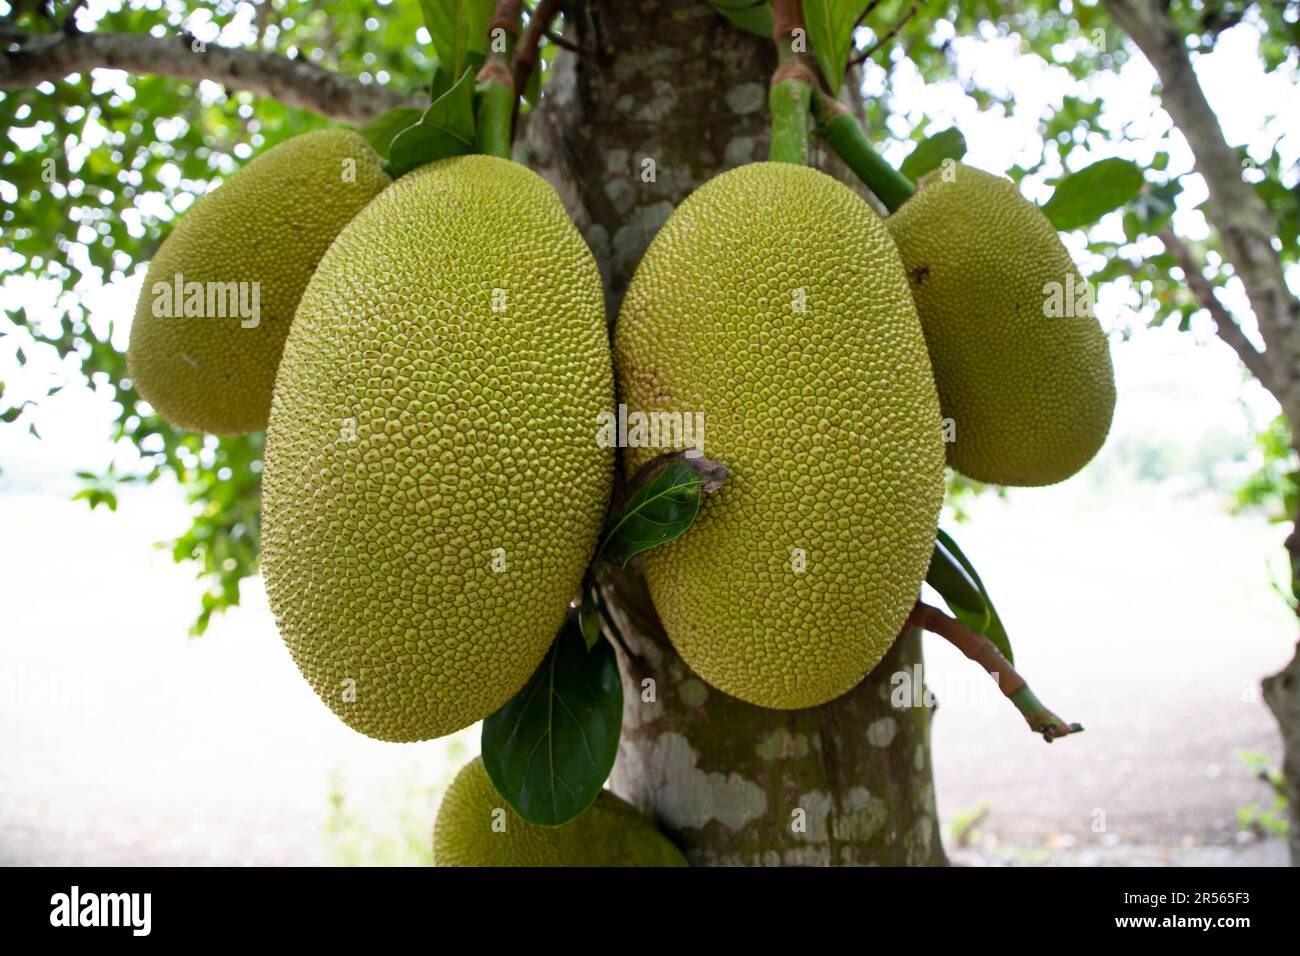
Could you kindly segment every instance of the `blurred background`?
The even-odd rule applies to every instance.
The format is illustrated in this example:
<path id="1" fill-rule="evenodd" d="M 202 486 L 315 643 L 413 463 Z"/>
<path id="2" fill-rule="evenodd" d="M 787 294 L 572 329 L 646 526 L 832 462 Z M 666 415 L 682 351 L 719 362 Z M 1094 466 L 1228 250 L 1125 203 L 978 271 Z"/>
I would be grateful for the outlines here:
<path id="1" fill-rule="evenodd" d="M 256 512 L 239 493 L 256 484 L 260 438 L 220 441 L 170 432 L 119 379 L 131 316 L 151 242 L 202 191 L 262 146 L 322 121 L 218 87 L 98 72 L 78 80 L 47 118 L 5 92 L 0 193 L 7 207 L 26 195 L 42 152 L 66 148 L 83 181 L 28 211 L 28 224 L 48 213 L 66 259 L 51 270 L 35 254 L 42 226 L 18 230 L 8 214 L 0 257 L 0 383 L 0 825 L 0 864 L 350 864 L 426 862 L 439 793 L 478 746 L 478 729 L 415 746 L 378 743 L 347 730 L 315 697 L 280 643 L 254 568 Z M 1103 865 L 1284 864 L 1286 813 L 1268 779 L 1281 754 L 1276 724 L 1261 702 L 1257 683 L 1289 660 L 1297 633 L 1283 543 L 1295 492 L 1291 437 L 1271 396 L 1252 380 L 1192 303 L 1169 312 L 1168 292 L 1114 267 L 1122 253 L 1139 262 L 1119 212 L 1065 238 L 1086 272 L 1101 281 L 1098 313 L 1111 335 L 1120 396 L 1108 444 L 1086 471 L 1056 488 L 955 493 L 943 522 L 980 569 L 1011 635 L 1020 668 L 1045 704 L 1088 730 L 1049 746 L 1031 734 L 985 674 L 938 638 L 926 637 L 926 676 L 940 703 L 934 726 L 934 763 L 946 849 L 957 863 Z M 1035 40 L 1024 22 L 977 29 L 938 16 L 918 35 L 943 57 L 897 56 L 862 73 L 885 156 L 898 163 L 924 134 L 957 124 L 970 146 L 964 162 L 1017 177 L 1025 194 L 1041 202 L 1063 170 L 1112 154 L 1153 163 L 1182 186 L 1173 220 L 1181 236 L 1205 238 L 1204 185 L 1151 90 L 1156 76 L 1139 56 L 1099 73 L 1066 68 L 1082 54 L 1077 34 L 1045 17 Z M 369 47 L 401 35 L 408 61 L 428 65 L 415 13 L 374 5 L 348 0 L 326 28 L 306 4 L 275 4 L 283 18 L 267 33 L 256 4 L 88 3 L 80 14 L 90 26 L 136 31 L 167 24 L 222 43 L 244 43 L 255 26 L 263 47 L 331 51 L 312 59 L 384 82 L 393 64 Z M 1293 50 L 1279 71 L 1276 51 L 1258 17 L 1242 16 L 1196 58 L 1197 73 L 1230 141 L 1294 191 L 1300 144 Z M 95 183 L 95 157 L 105 144 L 124 153 L 145 142 L 151 178 L 79 225 L 68 211 Z M 1222 283 L 1222 301 L 1247 315 L 1239 285 Z M 159 115 L 152 128 L 137 128 L 129 102 Z M 100 112 L 76 112 L 92 92 Z"/>

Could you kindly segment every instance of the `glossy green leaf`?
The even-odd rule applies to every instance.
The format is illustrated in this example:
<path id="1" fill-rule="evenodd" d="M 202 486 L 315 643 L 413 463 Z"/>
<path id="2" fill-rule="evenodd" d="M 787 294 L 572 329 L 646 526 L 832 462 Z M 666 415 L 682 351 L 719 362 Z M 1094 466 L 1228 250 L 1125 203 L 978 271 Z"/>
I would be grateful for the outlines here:
<path id="1" fill-rule="evenodd" d="M 935 547 L 925 581 L 940 594 L 958 620 L 973 630 L 988 637 L 1010 663 L 1014 663 L 1014 657 L 1008 636 L 988 593 L 973 565 L 950 536 L 940 528 L 936 535 Z"/>
<path id="2" fill-rule="evenodd" d="M 614 649 L 608 641 L 600 641 L 589 651 L 582 633 L 577 609 L 571 609 L 564 626 L 534 675 L 514 698 L 483 722 L 481 744 L 483 763 L 498 793 L 522 819 L 540 826 L 558 826 L 578 816 L 594 802 L 614 765 L 622 721 L 622 687 Z"/>
<path id="3" fill-rule="evenodd" d="M 1162 184 L 1146 184 L 1133 201 L 1126 215 L 1126 235 L 1131 223 L 1134 233 L 1157 234 L 1170 220 L 1175 209 L 1176 198 L 1182 191 L 1182 184 L 1175 179 Z M 1137 236 L 1129 236 L 1131 242 Z"/>
<path id="4" fill-rule="evenodd" d="M 921 141 L 917 146 L 903 161 L 899 170 L 901 174 L 913 182 L 918 182 L 921 177 L 939 167 L 945 159 L 959 160 L 965 155 L 967 147 L 963 134 L 954 126 L 932 135 Z"/>
<path id="5" fill-rule="evenodd" d="M 487 29 L 494 7 L 494 0 L 419 0 L 439 63 L 450 76 L 461 76 L 467 68 L 480 66 L 487 54 Z"/>
<path id="6" fill-rule="evenodd" d="M 524 102 L 531 106 L 535 106 L 540 100 L 543 66 L 542 58 L 540 56 L 538 61 L 529 73 L 524 85 L 523 98 Z"/>
<path id="7" fill-rule="evenodd" d="M 722 2 L 714 2 L 715 9 L 737 26 L 748 31 L 767 38 L 772 37 L 773 25 L 773 16 L 770 3 L 766 0 L 755 3 L 750 0 L 732 6 Z"/>
<path id="8" fill-rule="evenodd" d="M 594 648 L 600 637 L 600 614 L 597 604 L 598 599 L 594 592 L 594 588 L 588 588 L 584 592 L 579 612 L 580 629 L 589 651 Z"/>
<path id="9" fill-rule="evenodd" d="M 868 0 L 802 0 L 802 9 L 809 42 L 831 94 L 839 94 L 853 42 L 854 27 L 859 16 L 867 6 Z"/>
<path id="10" fill-rule="evenodd" d="M 680 453 L 660 457 L 632 479 L 630 494 L 611 516 L 607 525 L 607 532 L 597 553 L 600 559 L 622 567 L 634 555 L 678 537 L 689 528 L 698 513 L 701 494 L 709 494 L 718 489 L 726 478 L 726 468 L 703 457 L 689 458 Z"/>
<path id="11" fill-rule="evenodd" d="M 1062 231 L 1080 228 L 1094 223 L 1104 215 L 1127 204 L 1137 196 L 1143 185 L 1143 175 L 1138 166 L 1131 161 L 1114 158 L 1099 161 L 1062 179 L 1057 185 L 1052 197 L 1043 207 L 1043 211 L 1058 230 Z"/>
<path id="12" fill-rule="evenodd" d="M 475 127 L 473 98 L 474 86 L 471 72 L 466 70 L 461 79 L 425 110 L 418 123 L 399 132 L 391 142 L 388 168 L 391 175 L 395 178 L 435 160 L 471 152 L 473 148 Z"/>
<path id="13" fill-rule="evenodd" d="M 424 112 L 417 107 L 400 107 L 375 116 L 359 128 L 360 133 L 383 159 L 389 159 L 391 141 L 403 130 L 420 122 Z"/>

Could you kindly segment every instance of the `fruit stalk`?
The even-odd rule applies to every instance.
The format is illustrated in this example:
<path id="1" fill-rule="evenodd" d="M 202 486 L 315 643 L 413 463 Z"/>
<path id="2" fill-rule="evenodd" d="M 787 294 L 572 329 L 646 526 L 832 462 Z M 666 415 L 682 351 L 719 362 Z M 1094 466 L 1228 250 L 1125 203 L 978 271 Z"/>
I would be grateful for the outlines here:
<path id="1" fill-rule="evenodd" d="M 890 213 L 896 211 L 915 191 L 914 184 L 891 166 L 874 150 L 861 126 L 848 108 L 821 89 L 815 89 L 811 107 L 818 134 L 885 206 Z"/>
<path id="2" fill-rule="evenodd" d="M 476 118 L 476 134 L 478 150 L 482 153 L 508 159 L 511 154 L 513 123 L 517 94 L 511 62 L 519 37 L 522 0 L 498 0 L 488 27 L 488 53 L 486 62 L 477 75 L 476 80 L 479 102 Z M 503 32 L 504 39 L 503 50 L 493 39 L 498 29 Z"/>
<path id="3" fill-rule="evenodd" d="M 564 0 L 540 0 L 531 14 L 527 28 L 518 44 L 512 63 L 514 88 L 521 91 L 525 89 L 530 74 L 537 64 L 539 44 L 552 22 L 559 13 Z"/>
<path id="4" fill-rule="evenodd" d="M 795 30 L 803 31 L 802 13 L 799 0 L 773 0 L 773 38 L 778 54 L 778 65 L 773 73 L 769 94 L 769 105 L 771 121 L 770 161 L 807 165 L 811 97 L 817 86 L 817 78 L 802 53 L 795 51 Z"/>
<path id="5" fill-rule="evenodd" d="M 918 627 L 943 637 L 986 670 L 1025 718 L 1030 727 L 1048 742 L 1084 730 L 1078 723 L 1068 724 L 1041 703 L 1026 682 L 987 637 L 974 631 L 936 608 L 917 601 L 903 628 Z"/>

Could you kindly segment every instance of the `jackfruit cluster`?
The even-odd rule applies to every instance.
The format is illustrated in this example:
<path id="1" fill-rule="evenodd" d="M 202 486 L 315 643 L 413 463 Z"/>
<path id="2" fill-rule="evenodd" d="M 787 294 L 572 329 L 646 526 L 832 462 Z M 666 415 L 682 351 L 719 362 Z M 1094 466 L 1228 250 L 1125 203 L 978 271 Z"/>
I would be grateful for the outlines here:
<path id="1" fill-rule="evenodd" d="M 949 464 L 975 480 L 1006 485 L 1032 486 L 1056 483 L 1076 473 L 1096 454 L 1108 433 L 1116 400 L 1113 371 L 1106 337 L 1093 313 L 1090 291 L 1047 217 L 1007 180 L 958 163 L 932 173 L 887 222 L 905 267 L 927 341 L 944 415 L 952 420 L 955 439 L 947 444 Z"/>
<path id="2" fill-rule="evenodd" d="M 931 555 L 944 488 L 944 453 L 939 404 L 925 342 L 900 258 L 881 219 L 850 189 L 819 171 L 789 164 L 757 163 L 722 173 L 683 201 L 651 243 L 631 283 L 616 326 L 615 359 L 622 399 L 631 410 L 704 413 L 706 456 L 724 462 L 730 476 L 686 534 L 642 556 L 650 594 L 675 648 L 696 673 L 720 690 L 761 707 L 802 708 L 827 702 L 853 687 L 882 659 L 914 604 Z M 625 455 L 628 475 L 665 449 L 629 447 Z"/>
<path id="3" fill-rule="evenodd" d="M 612 488 L 613 450 L 594 441 L 598 416 L 613 407 L 613 383 L 602 287 L 593 257 L 550 186 L 523 165 L 475 154 L 434 162 L 395 181 L 344 228 L 325 255 L 302 296 L 280 363 L 266 445 L 263 496 L 262 568 L 271 607 L 290 653 L 317 694 L 352 728 L 381 740 L 412 741 L 447 735 L 495 712 L 527 682 L 554 638 L 594 550 Z"/>
<path id="4" fill-rule="evenodd" d="M 358 133 L 336 129 L 309 133 L 284 141 L 247 164 L 185 213 L 150 261 L 133 321 L 127 355 L 128 370 L 137 390 L 164 419 L 181 428 L 224 435 L 265 430 L 277 367 L 294 312 L 318 262 L 343 227 L 390 182 L 379 157 Z"/>
<path id="5" fill-rule="evenodd" d="M 1048 484 L 1082 467 L 1105 438 L 1115 399 L 1109 352 L 1095 317 L 1044 312 L 1045 289 L 1082 281 L 1047 219 L 1004 181 L 962 166 L 953 179 L 933 178 L 886 223 L 851 190 L 823 173 L 794 164 L 756 163 L 718 175 L 680 205 L 645 252 L 622 305 L 611 356 L 599 270 L 553 189 L 529 169 L 481 154 L 436 161 L 389 184 L 376 157 L 354 133 L 300 136 L 251 163 L 181 221 L 150 267 L 149 278 L 262 283 L 263 316 L 258 327 L 162 319 L 142 299 L 128 356 L 142 394 L 175 423 L 222 433 L 263 427 L 270 407 L 263 487 L 262 568 L 271 607 L 289 652 L 316 693 L 350 727 L 380 740 L 411 741 L 446 735 L 494 713 L 525 685 L 553 640 L 597 544 L 611 491 L 614 451 L 597 440 L 601 418 L 614 407 L 614 365 L 629 410 L 704 417 L 704 452 L 730 472 L 688 533 L 642 556 L 649 591 L 675 649 L 714 688 L 761 707 L 804 709 L 846 693 L 884 658 L 913 606 L 930 560 L 944 488 L 943 413 L 958 424 L 946 458 L 969 477 L 1008 484 Z M 439 821 L 444 859 L 475 862 L 516 844 L 528 860 L 592 859 L 555 836 L 596 831 L 515 826 L 517 842 L 480 843 L 479 813 L 495 796 L 479 763 L 458 778 Z M 606 794 L 581 820 L 630 826 L 627 808 Z M 627 475 L 672 447 L 626 448 Z M 355 159 L 352 181 L 336 181 L 345 158 Z"/>
<path id="6" fill-rule="evenodd" d="M 608 791 L 602 791 L 592 806 L 570 822 L 554 828 L 531 825 L 517 816 L 498 795 L 480 758 L 476 758 L 460 771 L 443 798 L 435 823 L 433 838 L 435 866 L 449 867 L 681 867 L 689 865 L 679 850 L 637 809 Z"/>

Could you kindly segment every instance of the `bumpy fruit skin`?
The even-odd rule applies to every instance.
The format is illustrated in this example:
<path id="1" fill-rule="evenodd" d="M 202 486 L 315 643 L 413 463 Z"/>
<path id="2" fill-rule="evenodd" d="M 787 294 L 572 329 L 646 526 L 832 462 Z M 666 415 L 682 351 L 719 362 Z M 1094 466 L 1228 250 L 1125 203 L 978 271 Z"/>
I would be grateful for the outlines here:
<path id="1" fill-rule="evenodd" d="M 853 687 L 885 655 L 916 599 L 930 559 L 943 491 L 943 452 L 939 407 L 925 345 L 900 261 L 880 218 L 852 191 L 821 172 L 788 164 L 758 163 L 727 172 L 706 183 L 680 206 L 653 241 L 633 278 L 616 328 L 615 359 L 623 400 L 632 411 L 704 412 L 706 457 L 723 461 L 731 475 L 684 536 L 644 554 L 644 569 L 654 603 L 679 654 L 706 682 L 744 701 L 772 708 L 803 708 L 829 701 Z M 626 455 L 628 474 L 664 449 L 631 448 Z"/>
<path id="2" fill-rule="evenodd" d="M 435 162 L 396 181 L 341 232 L 303 295 L 281 362 L 265 449 L 263 568 L 270 604 L 291 654 L 316 692 L 350 727 L 380 740 L 411 741 L 446 735 L 491 714 L 519 690 L 546 654 L 594 549 L 612 485 L 613 450 L 597 445 L 598 414 L 612 407 L 613 382 L 601 283 L 594 259 L 549 184 L 520 165 L 482 155 Z"/>
<path id="3" fill-rule="evenodd" d="M 277 145 L 242 168 L 215 191 L 199 199 L 175 226 L 150 263 L 138 302 L 127 355 L 130 375 L 140 393 L 164 419 L 181 428 L 218 434 L 238 434 L 266 429 L 275 375 L 291 319 L 313 270 L 340 230 L 390 182 L 377 155 L 360 135 L 348 130 L 326 130 L 301 135 Z M 177 275 L 186 283 L 258 283 L 259 317 L 246 328 L 238 314 L 155 314 L 155 305 L 163 301 L 154 283 L 174 288 Z M 245 302 L 251 302 L 251 285 L 245 285 Z"/>
<path id="4" fill-rule="evenodd" d="M 948 462 L 959 472 L 979 481 L 1018 486 L 1048 485 L 1072 476 L 1096 454 L 1108 433 L 1115 404 L 1114 376 L 1107 341 L 1096 319 L 1082 308 L 1084 283 L 1048 218 L 1008 180 L 957 163 L 950 177 L 937 170 L 887 222 L 904 262 L 930 352 L 943 411 L 954 423 L 956 440 L 948 443 Z M 1050 291 L 1057 290 L 1066 314 L 1046 314 Z"/>
<path id="5" fill-rule="evenodd" d="M 593 805 L 569 823 L 553 828 L 533 825 L 521 820 L 496 792 L 479 757 L 461 769 L 443 799 L 434 827 L 434 862 L 436 866 L 507 867 L 674 867 L 689 865 L 678 849 L 639 811 L 610 792 L 602 791 Z M 493 822 L 502 818 L 497 809 L 504 810 L 504 830 L 493 830 Z"/>

